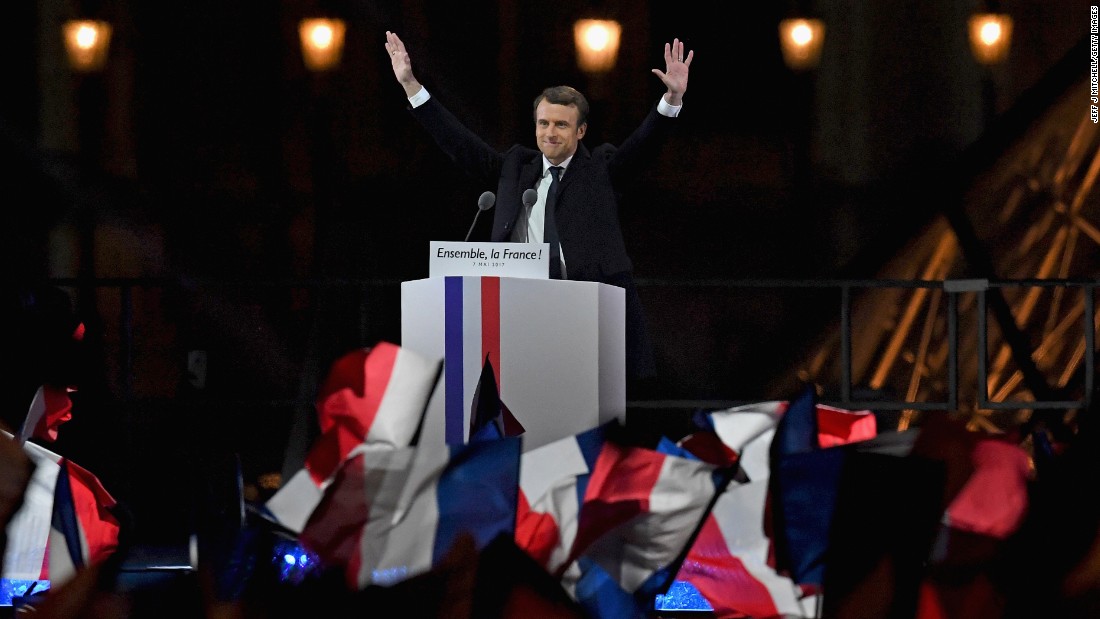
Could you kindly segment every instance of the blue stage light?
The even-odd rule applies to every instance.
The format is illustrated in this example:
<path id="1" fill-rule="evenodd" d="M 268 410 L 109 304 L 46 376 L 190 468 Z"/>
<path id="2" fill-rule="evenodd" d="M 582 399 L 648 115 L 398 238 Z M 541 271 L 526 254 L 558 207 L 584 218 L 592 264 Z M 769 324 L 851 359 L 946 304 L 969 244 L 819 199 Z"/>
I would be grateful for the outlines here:
<path id="1" fill-rule="evenodd" d="M 688 582 L 676 580 L 671 585 L 666 594 L 656 595 L 655 610 L 662 611 L 693 612 L 712 612 L 713 608 L 697 589 Z"/>
<path id="2" fill-rule="evenodd" d="M 306 549 L 296 540 L 284 539 L 275 542 L 273 550 L 273 560 L 278 570 L 279 579 L 284 582 L 295 584 L 299 583 L 310 576 L 320 572 L 320 561 L 318 557 Z"/>
<path id="3" fill-rule="evenodd" d="M 0 578 L 0 607 L 8 607 L 12 606 L 21 598 L 30 594 L 39 594 L 44 592 L 50 588 L 50 580 L 21 580 Z"/>

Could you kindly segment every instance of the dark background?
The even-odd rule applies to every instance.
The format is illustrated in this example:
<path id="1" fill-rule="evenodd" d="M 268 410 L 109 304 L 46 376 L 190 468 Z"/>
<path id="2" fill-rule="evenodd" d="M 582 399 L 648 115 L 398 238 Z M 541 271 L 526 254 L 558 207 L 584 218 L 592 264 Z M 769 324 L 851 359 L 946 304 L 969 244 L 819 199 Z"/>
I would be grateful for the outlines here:
<path id="1" fill-rule="evenodd" d="M 531 100 L 546 85 L 568 83 L 587 93 L 593 106 L 586 143 L 624 139 L 663 92 L 650 68 L 663 68 L 662 45 L 678 36 L 695 55 L 678 131 L 650 174 L 625 196 L 620 214 L 657 348 L 661 380 L 654 399 L 772 399 L 789 395 L 772 389 L 827 320 L 820 293 L 733 293 L 721 283 L 740 279 L 870 277 L 943 206 L 926 198 L 958 160 L 1022 106 L 1049 99 L 1087 70 L 1088 3 L 1027 0 L 998 3 L 1017 20 L 1009 60 L 993 68 L 977 66 L 968 49 L 965 19 L 983 3 L 936 1 L 708 2 L 329 2 L 77 2 L 17 0 L 9 5 L 4 96 L 0 98 L 0 184 L 6 205 L 0 261 L 12 279 L 147 278 L 134 289 L 132 368 L 117 366 L 126 344 L 117 289 L 70 287 L 91 328 L 89 368 L 60 448 L 102 476 L 109 489 L 138 505 L 173 504 L 179 493 L 173 474 L 219 497 L 237 455 L 248 483 L 281 467 L 285 445 L 328 362 L 347 349 L 400 338 L 399 282 L 426 277 L 428 241 L 463 239 L 485 190 L 460 176 L 411 118 L 383 47 L 386 29 L 403 37 L 420 80 L 475 132 L 502 149 L 517 141 L 532 144 Z M 80 15 L 109 19 L 116 29 L 104 72 L 79 76 L 66 67 L 59 31 L 62 20 Z M 572 45 L 572 22 L 591 13 L 615 17 L 624 25 L 618 65 L 598 78 L 577 71 Z M 325 11 L 348 20 L 342 66 L 328 74 L 310 74 L 302 64 L 296 33 L 298 19 Z M 782 62 L 777 35 L 778 19 L 797 12 L 818 14 L 828 25 L 821 66 L 808 73 L 793 73 Z M 208 381 L 196 388 L 187 373 L 187 354 L 197 349 L 209 354 Z M 134 463 L 152 458 L 176 463 L 153 473 Z M 317 282 L 356 282 L 344 287 L 318 287 Z"/>

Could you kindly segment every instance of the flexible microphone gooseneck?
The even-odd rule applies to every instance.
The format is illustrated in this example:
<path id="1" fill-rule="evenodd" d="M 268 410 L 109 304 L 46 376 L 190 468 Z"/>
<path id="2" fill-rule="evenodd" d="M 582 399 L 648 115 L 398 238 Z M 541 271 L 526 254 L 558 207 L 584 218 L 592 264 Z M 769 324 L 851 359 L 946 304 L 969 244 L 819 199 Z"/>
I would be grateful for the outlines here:
<path id="1" fill-rule="evenodd" d="M 525 210 L 525 221 L 527 222 L 525 226 L 525 242 L 529 242 L 529 226 L 530 210 L 536 203 L 538 197 L 537 190 L 530 188 L 523 192 L 521 200 Z"/>
<path id="2" fill-rule="evenodd" d="M 480 213 L 493 207 L 495 203 L 495 194 L 490 191 L 485 191 L 478 198 L 478 210 L 465 238 L 464 242 L 468 241 L 473 231 Z"/>

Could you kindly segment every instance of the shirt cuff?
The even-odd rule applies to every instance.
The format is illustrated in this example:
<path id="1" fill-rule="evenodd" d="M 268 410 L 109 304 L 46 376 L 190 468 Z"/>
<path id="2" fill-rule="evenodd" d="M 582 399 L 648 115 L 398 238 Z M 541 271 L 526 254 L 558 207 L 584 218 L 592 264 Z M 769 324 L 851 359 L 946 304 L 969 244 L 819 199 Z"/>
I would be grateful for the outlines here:
<path id="1" fill-rule="evenodd" d="M 418 92 L 411 97 L 408 98 L 410 104 L 412 108 L 418 107 L 430 99 L 430 95 L 425 87 L 422 86 Z"/>
<path id="2" fill-rule="evenodd" d="M 661 115 L 676 118 L 683 106 L 682 105 L 674 106 L 666 102 L 666 101 L 662 95 L 659 99 L 657 106 L 657 110 Z"/>

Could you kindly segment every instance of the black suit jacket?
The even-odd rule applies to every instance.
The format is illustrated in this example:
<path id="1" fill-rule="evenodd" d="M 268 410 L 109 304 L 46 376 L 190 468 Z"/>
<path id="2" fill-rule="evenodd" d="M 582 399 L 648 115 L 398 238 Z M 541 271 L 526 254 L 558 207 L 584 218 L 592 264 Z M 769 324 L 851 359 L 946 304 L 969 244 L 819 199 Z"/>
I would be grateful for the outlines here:
<path id="1" fill-rule="evenodd" d="M 605 143 L 589 150 L 582 142 L 570 163 L 559 187 L 555 218 L 569 279 L 607 283 L 626 288 L 627 376 L 633 378 L 645 378 L 655 374 L 652 351 L 632 276 L 632 264 L 626 249 L 618 217 L 618 202 L 623 191 L 655 158 L 676 120 L 658 113 L 655 104 L 640 126 L 619 146 Z M 433 97 L 410 111 L 442 149 L 471 179 L 483 185 L 497 184 L 491 241 L 509 241 L 523 211 L 522 193 L 534 186 L 542 174 L 542 153 L 536 149 L 516 144 L 501 153 L 468 129 Z"/>

